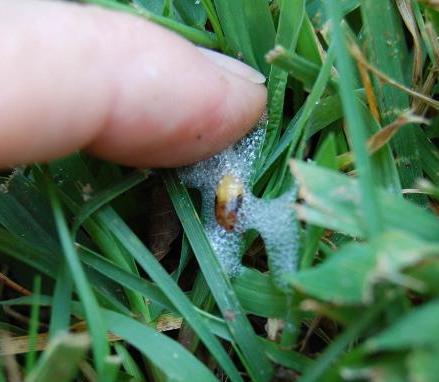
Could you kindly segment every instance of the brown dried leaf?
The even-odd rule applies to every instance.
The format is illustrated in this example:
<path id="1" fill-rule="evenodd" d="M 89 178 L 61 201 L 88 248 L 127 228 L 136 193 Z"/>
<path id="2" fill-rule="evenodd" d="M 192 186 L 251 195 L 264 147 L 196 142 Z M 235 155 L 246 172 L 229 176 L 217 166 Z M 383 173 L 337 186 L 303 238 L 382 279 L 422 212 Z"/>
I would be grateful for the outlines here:
<path id="1" fill-rule="evenodd" d="M 179 234 L 180 230 L 180 226 L 179 221 L 168 195 L 162 184 L 159 184 L 153 187 L 149 195 L 150 201 L 150 209 L 147 220 L 146 233 L 146 242 L 148 247 L 157 259 L 160 260 L 168 253 L 172 244 Z"/>

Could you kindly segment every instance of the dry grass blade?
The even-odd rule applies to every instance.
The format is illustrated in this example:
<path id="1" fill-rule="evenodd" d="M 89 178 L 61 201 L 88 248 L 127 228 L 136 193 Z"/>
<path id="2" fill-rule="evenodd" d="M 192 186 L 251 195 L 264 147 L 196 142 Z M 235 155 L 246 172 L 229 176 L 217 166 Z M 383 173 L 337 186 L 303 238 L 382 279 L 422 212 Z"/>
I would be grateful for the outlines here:
<path id="1" fill-rule="evenodd" d="M 428 120 L 420 116 L 415 114 L 410 110 L 400 115 L 397 119 L 370 137 L 367 142 L 369 151 L 370 153 L 374 153 L 383 147 L 398 131 L 402 127 L 406 125 L 411 123 L 422 124 L 428 124 Z"/>
<path id="2" fill-rule="evenodd" d="M 437 70 L 437 66 L 439 63 L 439 47 L 438 36 L 431 22 L 427 22 L 425 26 L 425 31 L 428 39 L 431 45 L 433 51 L 433 55 L 435 68 L 433 68 Z"/>
<path id="3" fill-rule="evenodd" d="M 363 84 L 365 91 L 367 102 L 372 115 L 379 124 L 381 120 L 380 116 L 376 97 L 370 77 L 368 71 L 367 67 L 360 60 L 356 60 L 362 84 Z"/>
<path id="4" fill-rule="evenodd" d="M 422 84 L 421 92 L 424 94 L 430 94 L 433 89 L 433 88 L 436 83 L 438 75 L 438 70 L 437 68 L 433 68 L 428 72 L 427 77 L 423 85 Z M 424 102 L 418 99 L 414 99 L 412 103 L 412 107 L 414 111 L 414 114 L 423 115 L 426 111 L 428 107 Z"/>
<path id="5" fill-rule="evenodd" d="M 167 255 L 171 248 L 172 243 L 176 240 L 180 232 L 180 227 L 178 218 L 172 206 L 172 204 L 163 185 L 160 184 L 152 187 L 150 195 L 150 209 L 147 217 L 146 226 L 146 242 L 148 247 L 155 257 L 160 260 Z"/>
<path id="6" fill-rule="evenodd" d="M 0 340 L 0 356 L 14 355 L 27 353 L 29 350 L 29 343 L 30 339 L 28 335 L 24 336 L 3 336 Z M 156 328 L 157 331 L 161 332 L 179 329 L 182 323 L 182 318 L 167 314 L 165 314 L 159 317 Z M 37 337 L 34 349 L 37 351 L 42 351 L 46 349 L 49 342 L 49 333 L 40 333 Z M 120 337 L 108 332 L 107 339 L 110 342 L 120 341 Z"/>
<path id="7" fill-rule="evenodd" d="M 422 80 L 422 56 L 421 37 L 417 25 L 410 0 L 396 0 L 397 6 L 404 22 L 413 39 L 413 43 L 414 57 L 413 63 L 412 82 L 415 89 L 418 89 Z"/>
<path id="8" fill-rule="evenodd" d="M 367 142 L 367 145 L 369 153 L 372 154 L 379 150 L 392 139 L 393 136 L 404 126 L 411 123 L 420 124 L 427 124 L 430 122 L 428 120 L 419 115 L 415 114 L 412 110 L 408 110 L 400 115 L 399 117 L 383 128 L 369 138 Z M 354 158 L 351 152 L 347 152 L 343 154 L 338 156 L 338 163 L 340 168 L 345 169 L 353 163 Z"/>
<path id="9" fill-rule="evenodd" d="M 419 2 L 424 4 L 429 7 L 435 10 L 439 10 L 439 0 L 419 0 Z"/>
<path id="10" fill-rule="evenodd" d="M 27 289 L 12 280 L 4 274 L 0 272 L 0 282 L 19 293 L 26 296 L 30 296 L 32 293 Z"/>
<path id="11" fill-rule="evenodd" d="M 363 65 L 370 71 L 376 75 L 380 80 L 408 94 L 413 97 L 423 101 L 425 103 L 437 110 L 439 110 L 439 102 L 427 96 L 405 86 L 391 78 L 369 63 L 365 58 L 359 47 L 355 43 L 351 42 L 349 48 L 354 58 Z"/>

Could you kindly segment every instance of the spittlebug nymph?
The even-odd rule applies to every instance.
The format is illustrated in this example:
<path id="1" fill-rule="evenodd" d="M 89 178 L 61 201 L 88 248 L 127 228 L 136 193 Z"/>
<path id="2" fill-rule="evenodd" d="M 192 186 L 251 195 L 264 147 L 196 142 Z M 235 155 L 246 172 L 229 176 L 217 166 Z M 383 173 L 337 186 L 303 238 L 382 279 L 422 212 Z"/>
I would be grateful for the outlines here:
<path id="1" fill-rule="evenodd" d="M 215 200 L 215 215 L 217 223 L 227 231 L 232 231 L 235 226 L 239 209 L 241 206 L 244 193 L 244 185 L 236 176 L 229 174 L 225 174 L 218 183 Z"/>

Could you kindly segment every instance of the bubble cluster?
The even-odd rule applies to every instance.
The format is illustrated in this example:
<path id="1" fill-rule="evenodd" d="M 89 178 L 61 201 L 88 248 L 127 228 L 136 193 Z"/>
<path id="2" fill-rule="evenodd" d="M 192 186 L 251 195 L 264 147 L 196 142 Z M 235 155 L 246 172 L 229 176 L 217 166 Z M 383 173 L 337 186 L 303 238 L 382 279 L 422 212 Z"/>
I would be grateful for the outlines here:
<path id="1" fill-rule="evenodd" d="M 254 165 L 257 159 L 265 136 L 266 118 L 262 118 L 252 131 L 237 143 L 212 157 L 189 166 L 181 168 L 178 172 L 181 180 L 187 187 L 199 189 L 202 199 L 201 218 L 209 241 L 224 271 L 231 277 L 237 276 L 243 269 L 240 258 L 243 246 L 242 236 L 245 231 L 252 228 L 257 230 L 264 241 L 268 257 L 270 270 L 277 285 L 283 287 L 282 274 L 296 270 L 298 246 L 298 227 L 293 205 L 296 198 L 295 189 L 287 192 L 279 198 L 271 200 L 260 199 L 254 196 L 251 191 L 251 181 L 253 177 Z M 215 216 L 215 200 L 217 188 L 220 181 L 226 175 L 231 175 L 242 183 L 244 191 L 242 197 L 242 202 L 238 212 L 236 225 L 231 230 L 227 230 L 218 223 Z"/>

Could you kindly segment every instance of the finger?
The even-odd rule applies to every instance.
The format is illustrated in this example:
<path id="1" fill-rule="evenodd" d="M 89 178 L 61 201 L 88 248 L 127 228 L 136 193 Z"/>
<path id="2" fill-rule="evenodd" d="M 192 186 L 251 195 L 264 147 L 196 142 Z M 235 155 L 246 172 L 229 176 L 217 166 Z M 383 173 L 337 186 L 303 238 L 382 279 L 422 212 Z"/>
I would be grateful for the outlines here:
<path id="1" fill-rule="evenodd" d="M 102 158 L 133 166 L 174 166 L 188 163 L 213 154 L 244 135 L 265 109 L 266 92 L 259 74 L 243 64 L 216 54 L 203 52 L 175 34 L 136 17 L 82 5 L 30 0 L 0 1 L 0 166 L 49 160 L 83 148 Z"/>

